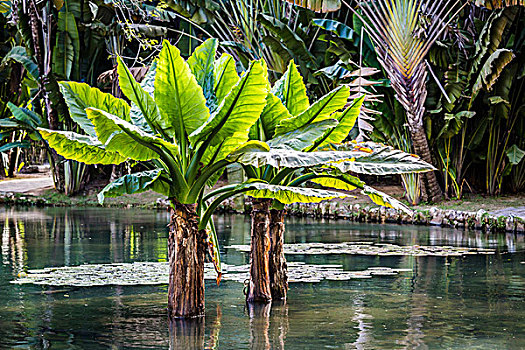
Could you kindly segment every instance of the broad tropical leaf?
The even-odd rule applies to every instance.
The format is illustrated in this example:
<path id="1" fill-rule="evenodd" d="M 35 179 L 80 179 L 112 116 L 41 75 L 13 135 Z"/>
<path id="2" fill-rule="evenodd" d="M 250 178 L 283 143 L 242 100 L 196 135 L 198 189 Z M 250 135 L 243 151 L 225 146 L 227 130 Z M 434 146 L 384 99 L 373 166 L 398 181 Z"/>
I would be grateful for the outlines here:
<path id="1" fill-rule="evenodd" d="M 42 119 L 37 114 L 30 110 L 26 108 L 19 107 L 8 101 L 7 106 L 13 115 L 13 118 L 27 125 L 27 127 L 34 129 L 42 124 Z"/>
<path id="2" fill-rule="evenodd" d="M 512 61 L 515 56 L 511 50 L 505 49 L 498 49 L 490 55 L 486 62 L 485 62 L 473 87 L 472 94 L 472 101 L 479 91 L 483 88 L 490 90 L 501 74 L 504 68 Z"/>
<path id="3" fill-rule="evenodd" d="M 235 62 L 234 58 L 231 55 L 224 53 L 218 60 L 214 62 L 214 88 L 218 103 L 220 104 L 223 100 L 230 92 L 237 83 L 239 79 L 236 69 Z"/>
<path id="4" fill-rule="evenodd" d="M 322 165 L 343 164 L 344 161 L 349 161 L 357 156 L 364 155 L 362 151 L 334 151 L 312 152 L 303 152 L 291 150 L 284 151 L 280 149 L 270 149 L 270 152 L 246 152 L 240 155 L 233 155 L 227 158 L 245 165 L 250 165 L 259 168 L 268 165 L 277 168 L 285 167 L 292 168 L 312 167 Z"/>
<path id="5" fill-rule="evenodd" d="M 71 82 L 59 82 L 60 89 L 68 106 L 71 118 L 80 126 L 85 133 L 91 136 L 96 136 L 93 124 L 87 117 L 85 109 L 91 107 L 102 110 L 126 120 L 129 120 L 130 106 L 124 100 L 119 99 L 108 93 L 102 93 L 99 89 L 91 87 L 85 83 Z"/>
<path id="6" fill-rule="evenodd" d="M 506 150 L 506 154 L 509 160 L 510 164 L 514 165 L 518 165 L 525 157 L 525 151 L 521 149 L 515 144 L 514 144 Z"/>
<path id="7" fill-rule="evenodd" d="M 82 135 L 69 131 L 56 131 L 40 128 L 38 130 L 43 138 L 47 141 L 50 147 L 56 150 L 56 152 L 65 158 L 74 160 L 88 164 L 100 164 L 104 165 L 119 164 L 123 162 L 127 159 L 118 152 L 107 150 L 101 142 L 95 138 L 86 135 Z"/>
<path id="8" fill-rule="evenodd" d="M 348 136 L 350 132 L 354 126 L 360 114 L 362 105 L 364 100 L 364 95 L 354 100 L 350 106 L 341 113 L 335 113 L 330 117 L 334 117 L 338 122 L 338 125 L 331 129 L 327 130 L 321 139 L 316 141 L 317 147 L 321 147 L 324 145 L 331 143 L 340 143 L 344 141 Z"/>
<path id="9" fill-rule="evenodd" d="M 155 82 L 155 100 L 160 110 L 161 118 L 158 124 L 170 138 L 176 136 L 178 144 L 185 144 L 187 136 L 193 132 L 203 124 L 209 117 L 209 110 L 206 106 L 206 102 L 202 89 L 197 82 L 188 65 L 180 55 L 180 50 L 165 40 L 157 63 Z"/>
<path id="10" fill-rule="evenodd" d="M 350 191 L 354 190 L 357 188 L 363 189 L 366 184 L 361 180 L 356 177 L 346 174 L 331 175 L 330 173 L 320 173 L 318 177 L 311 180 L 313 182 L 328 188 L 334 188 L 339 190 Z M 322 176 L 326 174 L 328 176 Z"/>
<path id="11" fill-rule="evenodd" d="M 80 51 L 80 40 L 75 18 L 72 12 L 65 11 L 60 11 L 58 14 L 57 30 L 56 37 L 56 44 L 53 50 L 53 72 L 67 80 L 72 79 L 78 79 Z"/>
<path id="12" fill-rule="evenodd" d="M 270 92 L 266 98 L 266 104 L 258 121 L 254 124 L 250 130 L 250 139 L 260 139 L 267 140 L 272 139 L 275 135 L 275 129 L 280 122 L 285 119 L 292 118 L 292 116 L 279 98 Z"/>
<path id="13" fill-rule="evenodd" d="M 207 107 L 211 110 L 215 110 L 217 106 L 217 99 L 215 95 L 215 89 L 214 64 L 218 43 L 217 39 L 212 38 L 206 40 L 204 43 L 197 47 L 189 58 L 187 62 L 193 74 L 196 78 L 197 82 L 201 87 L 205 98 Z"/>
<path id="14" fill-rule="evenodd" d="M 12 60 L 17 62 L 23 65 L 23 66 L 31 77 L 37 82 L 39 78 L 39 70 L 38 66 L 31 56 L 27 52 L 26 48 L 21 46 L 15 46 L 8 52 L 2 60 L 2 65 L 6 63 L 7 61 Z"/>
<path id="15" fill-rule="evenodd" d="M 244 194 L 256 198 L 268 198 L 277 200 L 283 204 L 302 203 L 317 203 L 326 200 L 350 197 L 347 194 L 339 192 L 299 187 L 283 186 L 275 185 L 259 182 L 256 182 L 238 186 L 245 186 L 250 189 Z"/>
<path id="16" fill-rule="evenodd" d="M 305 111 L 310 105 L 306 92 L 306 87 L 294 61 L 293 60 L 289 62 L 287 71 L 283 75 L 275 84 L 271 91 L 275 95 L 280 98 L 283 104 L 288 110 L 292 116 L 296 116 Z"/>
<path id="17" fill-rule="evenodd" d="M 100 204 L 103 204 L 106 197 L 117 197 L 126 194 L 142 193 L 153 188 L 153 183 L 158 180 L 162 173 L 161 169 L 157 169 L 126 175 L 121 177 L 107 185 L 98 195 L 98 200 Z"/>
<path id="18" fill-rule="evenodd" d="M 226 139 L 234 134 L 245 134 L 247 140 L 249 129 L 257 120 L 260 116 L 266 102 L 265 98 L 267 94 L 267 73 L 260 61 L 253 61 L 248 70 L 234 87 L 221 104 L 216 112 L 189 137 L 191 143 L 195 146 L 198 142 L 206 140 L 212 146 L 216 146 L 224 142 Z M 231 151 L 240 144 L 229 150 Z"/>
<path id="19" fill-rule="evenodd" d="M 0 146 L 0 152 L 6 152 L 14 148 L 28 148 L 31 146 L 30 142 L 26 141 L 19 141 L 15 142 L 11 142 Z"/>
<path id="20" fill-rule="evenodd" d="M 156 124 L 160 121 L 161 117 L 156 103 L 152 96 L 136 81 L 133 75 L 123 61 L 121 57 L 118 57 L 118 64 L 117 69 L 119 80 L 119 86 L 124 94 L 133 104 L 139 108 L 142 116 L 149 127 L 155 129 Z M 135 120 L 139 120 L 135 114 Z M 107 112 L 114 114 L 109 111 Z"/>
<path id="21" fill-rule="evenodd" d="M 368 196 L 374 203 L 378 205 L 396 209 L 404 212 L 411 215 L 412 212 L 407 206 L 398 200 L 388 195 L 369 186 L 365 186 L 362 193 Z"/>
<path id="22" fill-rule="evenodd" d="M 327 119 L 322 121 L 309 124 L 288 133 L 279 135 L 267 142 L 269 146 L 274 149 L 289 149 L 298 151 L 302 151 L 313 146 L 316 140 L 317 140 L 332 129 L 338 125 L 338 121 L 335 119 Z"/>
<path id="23" fill-rule="evenodd" d="M 294 130 L 303 126 L 311 123 L 328 119 L 332 113 L 344 107 L 349 97 L 349 88 L 346 86 L 340 86 L 324 96 L 299 115 L 281 121 L 279 125 L 277 126 L 275 134 L 280 135 Z"/>
<path id="24" fill-rule="evenodd" d="M 131 123 L 141 128 L 147 132 L 153 132 L 150 127 L 141 110 L 135 103 L 131 102 L 130 117 Z M 156 72 L 156 60 L 154 60 L 150 66 L 148 71 L 142 80 L 140 84 L 143 90 L 149 94 L 153 99 L 154 95 L 154 84 Z"/>
<path id="25" fill-rule="evenodd" d="M 175 155 L 178 151 L 177 146 L 155 136 L 147 133 L 126 121 L 104 111 L 91 108 L 87 108 L 87 113 L 88 117 L 92 122 L 95 127 L 98 139 L 105 144 L 107 150 L 115 151 L 128 158 L 138 161 L 145 161 L 155 159 L 159 159 L 163 150 Z"/>
<path id="26" fill-rule="evenodd" d="M 398 150 L 388 146 L 372 142 L 363 142 L 359 143 L 349 142 L 342 144 L 334 144 L 324 147 L 323 150 L 328 150 L 332 152 L 335 150 L 347 153 L 352 153 L 355 155 L 351 159 L 338 162 L 333 162 L 331 165 L 337 168 L 344 173 L 351 171 L 356 173 L 374 175 L 399 174 L 417 172 L 423 172 L 435 170 L 433 166 L 424 161 L 417 156 Z"/>

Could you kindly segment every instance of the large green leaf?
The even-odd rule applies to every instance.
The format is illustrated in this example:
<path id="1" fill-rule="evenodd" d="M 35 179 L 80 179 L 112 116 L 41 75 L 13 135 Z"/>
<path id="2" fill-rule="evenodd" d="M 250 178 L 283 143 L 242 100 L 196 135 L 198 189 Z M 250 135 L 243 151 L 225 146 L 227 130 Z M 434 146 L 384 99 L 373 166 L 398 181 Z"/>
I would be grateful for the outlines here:
<path id="1" fill-rule="evenodd" d="M 344 141 L 348 136 L 350 132 L 354 126 L 359 116 L 364 99 L 364 96 L 356 98 L 349 107 L 345 109 L 344 113 L 335 113 L 331 116 L 338 120 L 339 124 L 335 127 L 326 131 L 322 138 L 316 142 L 318 147 L 331 143 L 340 143 Z"/>
<path id="2" fill-rule="evenodd" d="M 13 115 L 13 118 L 26 125 L 30 129 L 34 129 L 41 125 L 42 121 L 41 117 L 32 111 L 26 108 L 19 107 L 8 101 L 7 106 Z"/>
<path id="3" fill-rule="evenodd" d="M 165 40 L 157 63 L 157 68 L 155 80 L 155 100 L 159 108 L 161 116 L 158 125 L 171 137 L 176 136 L 177 142 L 182 145 L 186 142 L 187 136 L 200 127 L 209 117 L 209 110 L 206 106 L 206 101 L 202 90 L 195 77 L 192 73 L 188 65 L 180 55 L 180 50 Z"/>
<path id="4" fill-rule="evenodd" d="M 329 200 L 337 198 L 345 198 L 349 196 L 344 193 L 332 191 L 308 188 L 299 187 L 283 186 L 267 184 L 267 183 L 256 182 L 243 185 L 250 189 L 244 194 L 256 198 L 265 198 L 277 200 L 283 204 L 302 203 L 317 203 L 325 200 Z"/>
<path id="5" fill-rule="evenodd" d="M 153 132 L 148 124 L 148 122 L 145 118 L 139 106 L 131 101 L 130 118 L 131 123 L 141 128 L 147 132 Z M 140 84 L 141 88 L 146 92 L 153 98 L 154 96 L 154 84 L 156 72 L 156 68 L 157 64 L 155 59 L 150 66 L 148 71 L 142 80 Z"/>
<path id="6" fill-rule="evenodd" d="M 129 120 L 130 106 L 124 100 L 119 99 L 108 93 L 102 93 L 99 89 L 91 87 L 88 84 L 75 82 L 64 82 L 59 82 L 60 89 L 69 108 L 70 116 L 82 129 L 85 133 L 91 136 L 96 136 L 93 124 L 87 117 L 85 109 L 91 107 L 105 111 L 111 114 L 116 115 L 123 119 Z"/>
<path id="7" fill-rule="evenodd" d="M 324 148 L 331 152 L 338 151 L 354 155 L 348 160 L 333 162 L 331 165 L 337 168 L 344 173 L 351 171 L 356 173 L 374 175 L 398 174 L 416 172 L 423 172 L 435 170 L 433 166 L 427 163 L 417 156 L 393 148 L 388 146 L 372 142 L 365 142 L 359 143 L 350 142 L 342 144 L 333 144 Z"/>
<path id="8" fill-rule="evenodd" d="M 250 130 L 250 139 L 257 139 L 268 140 L 273 138 L 275 134 L 275 130 L 277 126 L 281 121 L 292 117 L 287 108 L 283 104 L 280 98 L 269 92 L 266 98 L 266 104 L 258 121 L 254 124 Z"/>
<path id="9" fill-rule="evenodd" d="M 106 197 L 116 197 L 127 194 L 141 193 L 154 188 L 153 184 L 157 181 L 161 181 L 159 179 L 162 173 L 161 169 L 157 169 L 126 175 L 121 177 L 107 185 L 98 195 L 98 200 L 100 204 L 103 204 Z"/>
<path id="10" fill-rule="evenodd" d="M 13 60 L 23 65 L 23 66 L 31 77 L 35 80 L 39 80 L 39 70 L 38 66 L 31 56 L 27 52 L 26 48 L 21 46 L 14 46 L 6 55 L 2 60 L 2 65 L 8 61 Z"/>
<path id="11" fill-rule="evenodd" d="M 80 51 L 80 46 L 79 35 L 74 15 L 71 12 L 63 11 L 58 12 L 58 18 L 56 38 L 56 44 L 53 50 L 53 72 L 64 79 L 78 79 Z"/>
<path id="12" fill-rule="evenodd" d="M 283 104 L 288 110 L 292 116 L 296 116 L 308 109 L 310 105 L 306 92 L 306 87 L 296 65 L 293 60 L 289 62 L 287 71 L 283 75 L 275 84 L 271 91 L 275 95 L 280 98 Z"/>
<path id="13" fill-rule="evenodd" d="M 338 125 L 338 121 L 335 119 L 327 119 L 322 121 L 309 124 L 288 133 L 279 135 L 268 141 L 268 145 L 272 148 L 277 149 L 290 149 L 298 151 L 302 151 L 308 148 L 311 148 L 317 139 L 318 139 L 331 129 L 332 129 Z"/>
<path id="14" fill-rule="evenodd" d="M 216 112 L 189 137 L 192 144 L 196 144 L 201 141 L 206 140 L 212 146 L 216 146 L 222 143 L 229 137 L 236 133 L 246 135 L 246 140 L 250 128 L 259 118 L 266 102 L 267 88 L 267 72 L 260 61 L 253 61 L 247 71 L 234 87 L 221 104 Z"/>
<path id="15" fill-rule="evenodd" d="M 332 175 L 329 173 L 319 173 L 317 178 L 313 178 L 311 181 L 320 185 L 324 187 L 332 188 L 340 190 L 349 191 L 355 190 L 357 188 L 362 188 L 366 185 L 363 181 L 356 177 L 346 174 L 342 174 Z"/>
<path id="16" fill-rule="evenodd" d="M 483 88 L 490 90 L 501 74 L 504 68 L 512 61 L 515 56 L 511 50 L 505 49 L 498 49 L 491 54 L 486 61 L 483 66 L 474 84 L 472 94 L 472 101 L 479 91 Z"/>
<path id="17" fill-rule="evenodd" d="M 284 42 L 286 46 L 292 53 L 306 62 L 313 62 L 316 60 L 307 48 L 305 43 L 297 33 L 293 30 L 286 24 L 276 18 L 269 15 L 263 14 L 259 14 L 257 18 L 261 24 L 265 27 L 276 36 L 280 38 Z"/>
<path id="18" fill-rule="evenodd" d="M 368 196 L 374 203 L 378 205 L 396 209 L 404 212 L 411 215 L 412 212 L 407 206 L 398 200 L 388 195 L 369 186 L 365 186 L 362 193 Z"/>
<path id="19" fill-rule="evenodd" d="M 506 154 L 509 160 L 510 164 L 514 165 L 518 165 L 522 160 L 525 156 L 525 151 L 521 149 L 515 144 L 514 144 L 506 150 Z"/>
<path id="20" fill-rule="evenodd" d="M 302 113 L 289 119 L 282 120 L 276 129 L 276 135 L 280 135 L 294 130 L 308 124 L 318 121 L 329 119 L 332 113 L 344 107 L 349 96 L 350 91 L 348 86 L 340 86 L 321 98 Z"/>
<path id="21" fill-rule="evenodd" d="M 218 43 L 217 39 L 212 38 L 205 41 L 204 43 L 197 47 L 189 58 L 187 62 L 193 74 L 196 78 L 197 82 L 202 88 L 204 96 L 206 99 L 206 104 L 210 110 L 214 110 L 217 106 L 217 100 L 214 87 L 215 83 L 214 70 L 214 64 Z"/>
<path id="22" fill-rule="evenodd" d="M 104 111 L 91 108 L 87 108 L 87 112 L 88 118 L 93 122 L 98 139 L 105 144 L 107 150 L 115 151 L 128 158 L 138 161 L 145 161 L 160 158 L 161 150 L 167 151 L 168 153 L 177 154 L 178 150 L 177 146 L 146 132 L 124 120 Z"/>
<path id="23" fill-rule="evenodd" d="M 218 103 L 221 103 L 225 97 L 229 94 L 239 79 L 239 77 L 236 70 L 234 58 L 230 55 L 225 53 L 224 52 L 219 59 L 215 61 L 214 66 L 214 88 Z"/>
<path id="24" fill-rule="evenodd" d="M 2 145 L 0 145 L 0 152 L 5 152 L 14 148 L 28 148 L 31 146 L 30 142 L 26 141 L 18 141 L 16 142 L 12 142 Z"/>
<path id="25" fill-rule="evenodd" d="M 311 167 L 323 165 L 341 164 L 345 161 L 349 161 L 359 155 L 363 155 L 363 152 L 357 151 L 333 151 L 311 152 L 303 152 L 291 150 L 271 149 L 267 152 L 247 152 L 240 155 L 231 155 L 229 159 L 245 165 L 250 165 L 259 168 L 268 165 L 277 168 L 285 167 L 292 168 Z"/>
<path id="26" fill-rule="evenodd" d="M 156 103 L 152 96 L 136 81 L 133 75 L 123 61 L 121 57 L 118 57 L 118 64 L 117 69 L 119 80 L 119 85 L 122 91 L 127 98 L 140 109 L 141 114 L 144 118 L 149 127 L 154 129 L 161 117 Z M 134 116 L 135 120 L 138 120 L 137 116 Z M 108 112 L 112 114 L 116 114 L 109 111 Z"/>
<path id="27" fill-rule="evenodd" d="M 65 158 L 74 160 L 88 164 L 100 164 L 104 165 L 117 164 L 124 162 L 127 158 L 115 151 L 107 150 L 101 142 L 95 138 L 86 135 L 82 135 L 69 131 L 56 131 L 40 128 L 38 130 L 43 138 L 47 141 L 50 147 L 56 150 L 57 153 Z"/>

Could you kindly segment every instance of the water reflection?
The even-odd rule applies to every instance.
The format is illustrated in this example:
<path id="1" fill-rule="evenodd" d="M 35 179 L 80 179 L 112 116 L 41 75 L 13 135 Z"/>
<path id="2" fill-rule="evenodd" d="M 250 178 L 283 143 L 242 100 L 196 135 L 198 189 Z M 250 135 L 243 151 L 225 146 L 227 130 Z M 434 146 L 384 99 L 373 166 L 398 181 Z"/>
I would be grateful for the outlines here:
<path id="1" fill-rule="evenodd" d="M 169 321 L 166 312 L 166 286 L 139 287 L 61 288 L 9 284 L 24 269 L 92 263 L 147 261 L 165 261 L 167 213 L 152 211 L 61 208 L 36 208 L 10 209 L 0 208 L 1 238 L 0 291 L 0 347 L 66 348 L 257 349 L 296 349 L 332 347 L 352 349 L 428 348 L 525 348 L 525 272 L 524 235 L 488 235 L 474 232 L 427 227 L 367 225 L 329 221 L 319 222 L 308 219 L 291 219 L 287 224 L 286 242 L 320 242 L 365 241 L 428 245 L 457 245 L 496 248 L 497 254 L 489 256 L 441 257 L 390 256 L 289 256 L 293 260 L 319 264 L 342 264 L 346 270 L 357 270 L 375 266 L 412 269 L 413 273 L 367 280 L 329 281 L 313 284 L 292 284 L 288 302 L 263 306 L 245 306 L 242 284 L 226 281 L 218 287 L 212 283 L 206 283 L 206 317 L 188 322 Z M 249 243 L 249 221 L 241 216 L 219 216 L 216 221 L 221 245 Z M 226 249 L 223 253 L 223 261 L 229 264 L 245 264 L 249 261 L 247 254 Z"/>

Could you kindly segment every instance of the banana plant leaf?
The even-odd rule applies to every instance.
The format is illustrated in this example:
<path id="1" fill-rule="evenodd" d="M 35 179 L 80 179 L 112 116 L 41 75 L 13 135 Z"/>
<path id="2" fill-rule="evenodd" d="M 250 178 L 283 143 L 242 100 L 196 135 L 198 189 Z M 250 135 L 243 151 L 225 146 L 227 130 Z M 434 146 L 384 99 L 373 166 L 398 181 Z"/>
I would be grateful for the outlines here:
<path id="1" fill-rule="evenodd" d="M 205 140 L 212 146 L 216 146 L 222 143 L 234 134 L 245 134 L 247 140 L 249 130 L 259 117 L 265 105 L 268 86 L 266 69 L 260 61 L 253 61 L 248 70 L 237 83 L 221 104 L 218 109 L 211 117 L 189 136 L 191 144 L 195 145 L 201 141 Z"/>
<path id="2" fill-rule="evenodd" d="M 340 86 L 324 96 L 312 105 L 306 110 L 298 115 L 288 119 L 282 120 L 278 126 L 277 126 L 275 134 L 280 135 L 294 130 L 310 123 L 327 119 L 329 119 L 331 114 L 336 111 L 343 108 L 346 104 L 350 93 L 349 86 Z"/>
<path id="3" fill-rule="evenodd" d="M 31 56 L 27 52 L 26 48 L 21 46 L 14 46 L 4 57 L 2 60 L 2 65 L 6 64 L 10 60 L 15 61 L 23 65 L 26 70 L 33 80 L 38 81 L 40 75 L 38 66 Z"/>
<path id="4" fill-rule="evenodd" d="M 124 100 L 119 99 L 108 93 L 104 93 L 98 89 L 91 87 L 87 84 L 69 81 L 69 82 L 63 81 L 59 83 L 60 90 L 67 104 L 71 118 L 75 121 L 86 134 L 95 137 L 96 133 L 93 124 L 88 118 L 85 109 L 91 107 L 102 110 L 129 121 L 130 107 Z"/>
<path id="5" fill-rule="evenodd" d="M 368 196 L 375 204 L 386 207 L 391 208 L 402 211 L 410 215 L 412 212 L 406 205 L 394 198 L 388 195 L 369 186 L 364 186 L 362 193 Z"/>
<path id="6" fill-rule="evenodd" d="M 224 99 L 231 91 L 239 79 L 239 77 L 236 70 L 234 58 L 230 55 L 225 53 L 214 63 L 214 88 L 217 100 L 217 103 L 221 103 Z"/>
<path id="7" fill-rule="evenodd" d="M 46 140 L 51 148 L 55 149 L 57 153 L 67 159 L 74 160 L 88 164 L 99 164 L 106 165 L 119 164 L 126 161 L 126 157 L 117 152 L 108 150 L 104 146 L 98 139 L 86 135 L 82 135 L 69 131 L 57 131 L 40 128 L 38 130 L 42 138 Z"/>
<path id="8" fill-rule="evenodd" d="M 181 56 L 179 49 L 169 43 L 165 40 L 158 59 L 155 81 L 155 100 L 160 110 L 161 118 L 158 123 L 165 133 L 171 137 L 175 137 L 180 144 L 184 145 L 188 135 L 192 133 L 208 120 L 209 116 L 209 110 L 206 106 L 206 101 L 202 90 L 188 65 Z"/>
<path id="9" fill-rule="evenodd" d="M 274 199 L 283 204 L 302 203 L 317 203 L 325 200 L 329 200 L 337 198 L 345 198 L 350 196 L 340 192 L 309 188 L 285 186 L 274 185 L 257 182 L 246 185 L 249 190 L 244 194 L 256 198 L 267 198 Z"/>
<path id="10" fill-rule="evenodd" d="M 321 149 L 323 150 L 349 152 L 353 152 L 354 156 L 349 160 L 330 163 L 344 173 L 349 172 L 353 172 L 361 174 L 376 175 L 399 174 L 417 172 L 423 172 L 435 170 L 435 168 L 418 157 L 382 144 L 371 142 L 363 142 L 359 143 L 351 142 L 341 144 L 332 144 Z"/>
<path id="11" fill-rule="evenodd" d="M 134 105 L 138 107 L 142 118 L 134 113 L 134 120 L 138 122 L 140 126 L 144 124 L 141 120 L 143 118 L 148 127 L 149 130 L 154 130 L 156 125 L 161 118 L 158 107 L 155 101 L 148 91 L 145 90 L 135 79 L 133 75 L 123 61 L 121 57 L 117 57 L 118 64 L 117 69 L 119 80 L 119 84 L 120 88 L 124 94 Z"/>
<path id="12" fill-rule="evenodd" d="M 484 88 L 489 91 L 490 91 L 492 87 L 500 76 L 503 70 L 515 57 L 514 53 L 510 50 L 506 49 L 499 49 L 492 53 L 484 64 L 474 84 L 472 91 L 472 96 L 471 101 L 474 100 L 477 95 L 482 88 Z"/>
<path id="13" fill-rule="evenodd" d="M 60 11 L 58 14 L 56 41 L 56 45 L 53 50 L 53 72 L 59 76 L 67 80 L 72 79 L 77 80 L 79 77 L 80 40 L 75 18 L 72 12 L 65 11 Z"/>
<path id="14" fill-rule="evenodd" d="M 103 204 L 106 197 L 116 197 L 127 194 L 141 193 L 154 188 L 153 184 L 158 181 L 162 173 L 162 169 L 155 169 L 127 175 L 123 176 L 108 184 L 98 195 L 98 200 L 100 204 Z"/>
<path id="15" fill-rule="evenodd" d="M 195 49 L 191 56 L 188 58 L 187 62 L 193 74 L 196 78 L 197 82 L 202 88 L 204 96 L 206 99 L 206 104 L 210 111 L 214 111 L 217 107 L 217 99 L 215 93 L 215 85 L 214 64 L 218 43 L 217 39 L 212 38 L 205 41 L 205 42 Z"/>
<path id="16" fill-rule="evenodd" d="M 86 109 L 88 117 L 95 127 L 98 140 L 105 144 L 106 150 L 115 151 L 128 158 L 138 161 L 146 161 L 160 158 L 163 150 L 175 155 L 179 152 L 177 146 L 146 132 L 124 120 L 104 111 L 91 108 Z"/>
<path id="17" fill-rule="evenodd" d="M 251 127 L 249 135 L 250 139 L 260 139 L 267 140 L 272 139 L 275 135 L 275 130 L 277 126 L 282 120 L 292 118 L 292 116 L 279 98 L 270 92 L 266 98 L 266 104 L 258 121 Z"/>
<path id="18" fill-rule="evenodd" d="M 286 107 L 292 116 L 296 116 L 307 110 L 310 105 L 306 92 L 306 87 L 296 65 L 293 60 L 289 62 L 287 70 L 283 75 L 274 85 L 270 91 L 281 100 L 283 105 Z"/>
<path id="19" fill-rule="evenodd" d="M 328 119 L 321 121 L 308 124 L 296 130 L 275 137 L 267 142 L 271 149 L 282 149 L 284 150 L 289 149 L 299 151 L 303 151 L 308 148 L 311 148 L 317 140 L 330 130 L 335 128 L 339 122 L 335 119 Z"/>
<path id="20" fill-rule="evenodd" d="M 0 146 L 0 152 L 6 152 L 14 148 L 29 148 L 30 146 L 30 142 L 28 141 L 22 141 L 18 142 L 11 142 Z"/>

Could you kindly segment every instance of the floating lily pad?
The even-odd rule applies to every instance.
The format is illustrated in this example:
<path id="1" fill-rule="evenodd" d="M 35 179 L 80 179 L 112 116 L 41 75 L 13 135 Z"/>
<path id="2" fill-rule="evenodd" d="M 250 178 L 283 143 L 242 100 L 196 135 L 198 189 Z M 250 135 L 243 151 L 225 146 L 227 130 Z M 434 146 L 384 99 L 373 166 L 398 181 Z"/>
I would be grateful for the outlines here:
<path id="1" fill-rule="evenodd" d="M 85 287 L 115 285 L 131 286 L 148 285 L 161 285 L 168 284 L 169 267 L 167 262 L 136 262 L 134 263 L 102 264 L 89 264 L 71 267 L 54 267 L 36 270 L 29 270 L 25 276 L 10 283 L 23 284 L 29 283 L 40 285 Z M 324 280 L 344 280 L 370 278 L 374 276 L 394 276 L 401 272 L 411 272 L 411 269 L 397 269 L 385 267 L 374 267 L 361 271 L 344 271 L 341 265 L 312 265 L 301 262 L 288 262 L 288 269 L 289 282 L 315 283 Z M 232 265 L 222 264 L 223 279 L 243 283 L 249 278 L 250 265 Z M 212 264 L 205 264 L 205 279 L 216 280 L 216 274 Z"/>
<path id="2" fill-rule="evenodd" d="M 496 254 L 494 249 L 467 247 L 439 246 L 422 246 L 418 245 L 410 246 L 402 246 L 393 244 L 381 243 L 359 242 L 345 242 L 343 243 L 310 243 L 284 244 L 284 253 L 292 255 L 318 255 L 337 254 L 360 255 L 397 256 L 441 256 L 445 257 L 450 256 L 458 256 L 478 254 Z M 250 252 L 250 245 L 232 245 L 224 248 L 234 249 L 244 252 Z"/>

